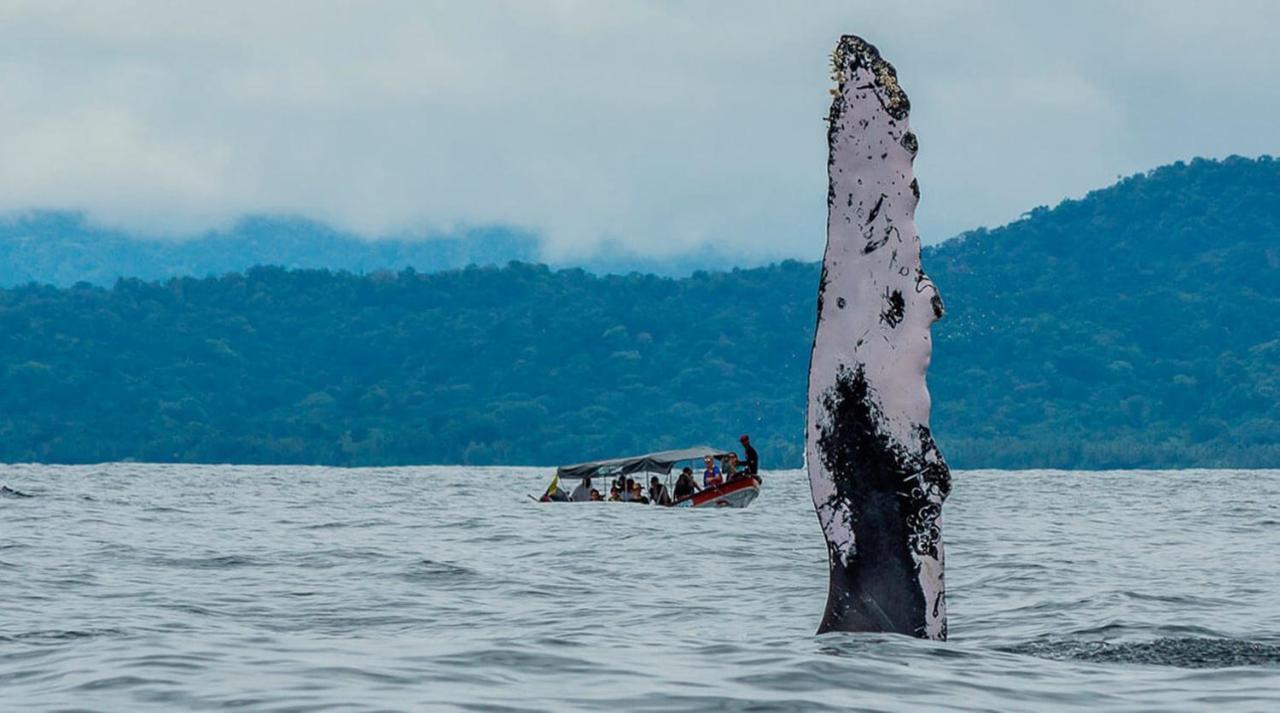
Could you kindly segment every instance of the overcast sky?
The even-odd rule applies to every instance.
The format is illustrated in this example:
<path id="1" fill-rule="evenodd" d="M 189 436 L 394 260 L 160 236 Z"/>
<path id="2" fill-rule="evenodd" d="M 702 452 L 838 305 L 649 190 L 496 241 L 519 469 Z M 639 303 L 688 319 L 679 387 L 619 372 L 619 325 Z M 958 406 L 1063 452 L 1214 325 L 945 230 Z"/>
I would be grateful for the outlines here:
<path id="1" fill-rule="evenodd" d="M 521 227 L 545 235 L 552 257 L 579 255 L 610 239 L 646 254 L 667 254 L 706 244 L 754 255 L 818 257 L 824 238 L 828 55 L 841 32 L 862 34 L 894 64 L 913 104 L 912 122 L 922 144 L 915 168 L 923 191 L 917 219 L 924 242 L 936 242 L 975 226 L 1003 224 L 1028 209 L 1104 186 L 1122 176 L 1188 157 L 1280 153 L 1280 2 L 751 2 L 225 2 L 0 2 L 0 212 L 42 208 L 85 210 L 99 223 L 154 233 L 186 233 L 224 225 L 238 215 L 263 212 L 299 214 L 371 236 L 495 224 Z"/>

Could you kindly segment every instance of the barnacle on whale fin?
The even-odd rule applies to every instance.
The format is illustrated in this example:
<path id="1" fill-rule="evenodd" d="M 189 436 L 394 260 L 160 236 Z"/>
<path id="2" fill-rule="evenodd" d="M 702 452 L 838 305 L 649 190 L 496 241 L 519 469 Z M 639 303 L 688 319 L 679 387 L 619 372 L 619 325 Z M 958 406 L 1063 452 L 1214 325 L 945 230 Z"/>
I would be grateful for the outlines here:
<path id="1" fill-rule="evenodd" d="M 895 68 L 881 56 L 877 48 L 859 37 L 843 34 L 832 57 L 833 70 L 832 75 L 837 84 L 842 85 L 862 67 L 869 70 L 887 113 L 895 119 L 906 119 L 910 110 L 910 103 L 906 93 L 899 85 Z"/>

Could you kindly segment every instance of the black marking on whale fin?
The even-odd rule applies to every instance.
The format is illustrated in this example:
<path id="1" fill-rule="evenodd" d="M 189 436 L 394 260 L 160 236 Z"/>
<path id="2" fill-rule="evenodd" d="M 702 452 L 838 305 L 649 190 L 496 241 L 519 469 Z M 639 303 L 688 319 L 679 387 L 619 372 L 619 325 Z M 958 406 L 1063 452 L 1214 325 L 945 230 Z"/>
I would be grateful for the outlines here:
<path id="1" fill-rule="evenodd" d="M 820 325 L 823 320 L 823 309 L 825 297 L 825 293 L 828 285 L 828 268 L 825 258 L 824 260 L 820 275 L 817 297 L 817 317 L 816 322 Z"/>
<path id="2" fill-rule="evenodd" d="M 917 293 L 921 293 L 927 289 L 933 290 L 930 299 L 930 304 L 936 321 L 942 319 L 945 313 L 944 304 L 939 292 L 936 287 L 923 271 L 922 269 L 917 269 L 915 279 L 915 289 Z"/>
<path id="3" fill-rule="evenodd" d="M 887 325 L 891 328 L 895 328 L 903 321 L 905 314 L 905 301 L 900 290 L 890 290 L 886 286 L 885 299 L 885 306 L 880 315 L 880 322 Z"/>
<path id="4" fill-rule="evenodd" d="M 839 511 L 847 511 L 856 545 L 846 560 L 829 547 L 831 572 L 826 610 L 818 631 L 878 631 L 924 635 L 926 604 L 910 549 L 909 515 L 926 505 L 916 493 L 902 493 L 901 482 L 921 471 L 921 464 L 879 428 L 882 416 L 861 364 L 855 369 L 841 368 L 834 384 L 824 394 L 820 403 L 827 417 L 818 421 L 817 450 L 834 482 L 835 492 L 825 505 Z"/>
<path id="5" fill-rule="evenodd" d="M 888 243 L 891 238 L 901 235 L 896 226 L 890 225 L 885 228 L 881 238 L 868 242 L 864 247 L 863 254 L 869 254 L 873 252 Z"/>
<path id="6" fill-rule="evenodd" d="M 900 141 L 900 143 L 904 149 L 914 156 L 918 151 L 919 146 L 917 136 L 912 132 L 909 131 L 904 133 Z"/>
<path id="7" fill-rule="evenodd" d="M 887 194 L 881 193 L 869 214 L 865 222 L 869 224 L 875 220 L 882 208 L 883 204 L 887 197 Z"/>

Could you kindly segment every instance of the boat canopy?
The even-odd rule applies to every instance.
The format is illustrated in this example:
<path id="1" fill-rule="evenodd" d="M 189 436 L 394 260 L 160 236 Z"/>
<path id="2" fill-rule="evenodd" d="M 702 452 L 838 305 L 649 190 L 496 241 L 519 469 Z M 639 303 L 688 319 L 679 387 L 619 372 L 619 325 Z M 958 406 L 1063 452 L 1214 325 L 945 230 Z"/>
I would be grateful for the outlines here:
<path id="1" fill-rule="evenodd" d="M 708 456 L 719 458 L 727 456 L 729 452 L 707 446 L 697 446 L 689 448 L 663 451 L 643 455 L 561 466 L 556 470 L 559 478 L 579 480 L 588 477 L 625 475 L 638 472 L 669 474 L 674 464 L 682 461 L 693 460 L 700 460 Z"/>

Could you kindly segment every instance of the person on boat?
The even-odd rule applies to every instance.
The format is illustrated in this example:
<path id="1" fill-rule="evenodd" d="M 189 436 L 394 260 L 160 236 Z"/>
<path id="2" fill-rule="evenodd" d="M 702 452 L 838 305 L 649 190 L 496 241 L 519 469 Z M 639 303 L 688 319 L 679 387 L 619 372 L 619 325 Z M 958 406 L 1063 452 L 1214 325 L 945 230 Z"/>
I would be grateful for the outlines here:
<path id="1" fill-rule="evenodd" d="M 704 463 L 705 467 L 703 477 L 703 482 L 702 486 L 704 489 L 718 486 L 722 484 L 723 480 L 720 468 L 712 456 L 709 455 L 704 457 Z"/>
<path id="2" fill-rule="evenodd" d="M 632 502 L 637 502 L 643 504 L 648 504 L 649 500 L 645 495 L 640 484 L 633 479 L 629 478 L 627 479 L 629 494 L 630 492 Z"/>
<path id="3" fill-rule="evenodd" d="M 738 458 L 737 454 L 731 452 L 725 457 L 724 478 L 725 482 L 734 481 L 746 475 L 738 470 Z"/>
<path id="4" fill-rule="evenodd" d="M 621 490 L 618 484 L 616 482 L 611 488 L 610 495 L 607 501 L 614 502 L 618 502 L 622 500 L 621 495 Z"/>
<path id="5" fill-rule="evenodd" d="M 674 495 L 676 500 L 682 500 L 695 494 L 700 490 L 694 478 L 692 468 L 686 466 L 676 481 Z"/>
<path id="6" fill-rule="evenodd" d="M 603 501 L 604 497 L 599 490 L 593 488 L 590 492 L 590 501 L 595 502 Z"/>
<path id="7" fill-rule="evenodd" d="M 591 500 L 592 482 L 590 476 L 586 476 L 581 480 L 579 485 L 572 491 L 570 498 L 572 502 L 586 502 Z"/>
<path id="8" fill-rule="evenodd" d="M 739 440 L 744 449 L 745 457 L 745 467 L 744 471 L 746 475 L 758 478 L 759 464 L 759 458 L 757 452 L 750 443 L 748 434 L 742 434 Z"/>
<path id="9" fill-rule="evenodd" d="M 570 502 L 570 496 L 566 491 L 557 487 L 553 490 L 551 490 L 543 496 L 543 501 L 548 502 Z"/>
<path id="10" fill-rule="evenodd" d="M 649 499 L 652 504 L 663 506 L 668 506 L 672 505 L 672 499 L 665 485 L 661 483 L 657 476 L 651 476 L 649 491 Z"/>

